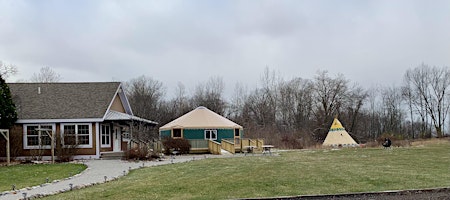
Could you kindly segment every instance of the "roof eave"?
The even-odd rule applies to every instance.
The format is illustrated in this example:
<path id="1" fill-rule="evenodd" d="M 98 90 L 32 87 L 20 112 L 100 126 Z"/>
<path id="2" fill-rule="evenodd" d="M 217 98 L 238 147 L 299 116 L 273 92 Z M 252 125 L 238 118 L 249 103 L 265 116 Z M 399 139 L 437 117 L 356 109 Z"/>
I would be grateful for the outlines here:
<path id="1" fill-rule="evenodd" d="M 97 122 L 101 122 L 104 120 L 101 118 L 80 118 L 78 119 L 19 119 L 15 122 L 18 124 L 28 124 L 45 123 L 80 123 Z"/>

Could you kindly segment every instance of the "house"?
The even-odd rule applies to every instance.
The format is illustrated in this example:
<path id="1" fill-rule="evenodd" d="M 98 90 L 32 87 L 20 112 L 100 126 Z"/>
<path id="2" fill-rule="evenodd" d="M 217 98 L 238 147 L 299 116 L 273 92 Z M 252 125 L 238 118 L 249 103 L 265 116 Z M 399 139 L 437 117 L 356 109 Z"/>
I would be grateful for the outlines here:
<path id="1" fill-rule="evenodd" d="M 191 152 L 201 152 L 208 151 L 208 141 L 211 140 L 219 143 L 223 140 L 230 140 L 237 144 L 243 136 L 243 127 L 240 125 L 210 110 L 205 107 L 201 106 L 174 120 L 159 128 L 161 140 L 166 137 L 187 139 L 191 145 Z"/>
<path id="2" fill-rule="evenodd" d="M 322 146 L 342 147 L 351 147 L 358 146 L 358 145 L 355 140 L 351 137 L 342 125 L 340 121 L 336 118 L 335 118 L 324 141 Z"/>
<path id="3" fill-rule="evenodd" d="M 36 156 L 37 149 L 42 156 L 50 156 L 51 140 L 45 130 L 55 133 L 60 139 L 54 141 L 65 146 L 73 145 L 77 149 L 75 159 L 100 158 L 101 154 L 107 152 L 124 152 L 130 143 L 130 137 L 133 133 L 131 125 L 137 122 L 150 126 L 156 126 L 157 122 L 134 116 L 130 105 L 124 92 L 122 84 L 118 82 L 87 82 L 85 83 L 8 83 L 18 115 L 18 119 L 15 125 L 10 131 L 12 136 L 20 137 L 19 144 L 14 144 L 21 146 L 18 158 L 24 158 Z"/>

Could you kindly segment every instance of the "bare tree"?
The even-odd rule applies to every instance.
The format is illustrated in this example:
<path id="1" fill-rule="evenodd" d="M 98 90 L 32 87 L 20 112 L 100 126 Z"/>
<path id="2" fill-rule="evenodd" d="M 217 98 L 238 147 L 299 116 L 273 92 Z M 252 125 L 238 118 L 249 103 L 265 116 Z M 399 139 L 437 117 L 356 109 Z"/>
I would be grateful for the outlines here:
<path id="1" fill-rule="evenodd" d="M 34 73 L 31 78 L 31 82 L 48 83 L 54 82 L 58 82 L 61 80 L 61 76 L 58 74 L 51 68 L 47 66 L 48 67 L 43 67 L 41 68 L 39 73 Z"/>
<path id="2" fill-rule="evenodd" d="M 155 80 L 150 77 L 141 76 L 131 80 L 125 84 L 128 99 L 135 115 L 145 118 L 153 120 L 159 122 L 164 122 L 166 117 L 167 117 L 165 103 L 163 99 L 165 92 L 162 82 Z M 148 141 L 152 139 L 157 138 L 158 135 L 156 129 L 150 129 L 144 126 L 140 125 L 137 127 L 135 127 L 133 135 L 134 139 L 144 141 Z"/>
<path id="3" fill-rule="evenodd" d="M 340 74 L 337 77 L 333 78 L 329 76 L 327 71 L 319 71 L 317 75 L 314 80 L 314 96 L 318 102 L 315 106 L 314 112 L 316 123 L 316 127 L 314 133 L 317 140 L 320 141 L 324 140 L 328 130 L 328 127 L 335 116 L 339 114 L 342 105 L 347 97 L 348 93 L 348 80 L 344 78 L 344 76 Z"/>
<path id="4" fill-rule="evenodd" d="M 450 70 L 448 67 L 444 67 L 440 68 L 436 67 L 430 67 L 427 65 L 423 64 L 418 67 L 408 70 L 405 75 L 404 78 L 406 86 L 411 90 L 411 98 L 415 101 L 411 101 L 419 108 L 423 108 L 425 112 L 428 116 L 423 118 L 430 118 L 436 132 L 437 137 L 442 137 L 446 119 L 449 112 L 450 106 L 449 96 L 450 90 Z"/>
<path id="5" fill-rule="evenodd" d="M 226 102 L 223 96 L 224 88 L 224 83 L 222 77 L 211 77 L 207 82 L 198 84 L 196 87 L 195 92 L 192 97 L 192 103 L 194 107 L 200 106 L 204 106 L 213 111 L 221 115 L 225 113 L 226 106 Z"/>
<path id="6" fill-rule="evenodd" d="M 245 103 L 248 97 L 248 92 L 246 87 L 240 83 L 237 83 L 235 86 L 234 93 L 232 97 L 231 98 L 227 113 L 227 117 L 239 123 L 241 123 L 244 121 L 243 116 L 243 111 Z"/>
<path id="7" fill-rule="evenodd" d="M 190 98 L 186 92 L 186 89 L 184 85 L 180 82 L 178 82 L 177 87 L 175 91 L 175 95 L 173 99 L 170 102 L 170 111 L 167 111 L 173 114 L 171 119 L 172 120 L 192 110 L 193 108 L 190 104 L 189 99 L 190 101 Z"/>
<path id="8" fill-rule="evenodd" d="M 17 67 L 16 65 L 11 64 L 7 64 L 1 61 L 0 62 L 0 76 L 4 78 L 5 80 L 10 76 L 16 74 L 18 72 Z"/>
<path id="9" fill-rule="evenodd" d="M 367 140 L 364 129 L 365 129 L 363 120 L 364 118 L 363 110 L 363 106 L 366 102 L 368 95 L 367 91 L 361 87 L 356 84 L 352 85 L 354 86 L 349 87 L 342 100 L 340 108 L 338 111 L 339 115 L 338 115 L 341 122 L 346 124 L 346 129 L 353 138 L 359 142 Z M 328 122 L 329 126 L 331 122 Z"/>
<path id="10" fill-rule="evenodd" d="M 404 112 L 402 108 L 403 106 L 402 97 L 402 93 L 400 88 L 393 87 L 391 88 L 387 88 L 383 89 L 381 93 L 382 97 L 382 108 L 380 112 L 381 116 L 382 124 L 382 133 L 388 133 L 392 135 L 402 135 L 402 131 L 403 129 L 402 124 L 404 121 Z"/>
<path id="11" fill-rule="evenodd" d="M 150 77 L 144 76 L 139 77 L 135 78 L 126 83 L 126 88 L 127 96 L 135 114 L 141 117 L 157 120 L 157 115 L 158 107 L 162 100 L 165 94 L 165 90 L 163 86 L 162 82 L 156 80 Z"/>
<path id="12" fill-rule="evenodd" d="M 311 81 L 299 78 L 295 78 L 286 82 L 280 83 L 279 87 L 278 108 L 277 112 L 279 112 L 281 117 L 281 123 L 286 125 L 292 129 L 306 129 L 312 114 L 313 104 L 312 90 L 313 86 Z"/>

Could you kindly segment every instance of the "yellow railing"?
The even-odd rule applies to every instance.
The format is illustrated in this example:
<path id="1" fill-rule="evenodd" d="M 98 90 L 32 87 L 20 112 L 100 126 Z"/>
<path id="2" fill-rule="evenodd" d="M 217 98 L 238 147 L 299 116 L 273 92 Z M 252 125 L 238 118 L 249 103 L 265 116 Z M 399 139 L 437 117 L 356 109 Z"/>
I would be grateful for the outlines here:
<path id="1" fill-rule="evenodd" d="M 262 147 L 264 144 L 264 140 L 262 139 L 256 139 L 256 145 L 258 149 L 262 149 Z"/>
<path id="2" fill-rule="evenodd" d="M 234 142 L 224 139 L 221 140 L 221 145 L 222 149 L 223 149 L 233 154 L 235 154 L 235 146 Z"/>
<path id="3" fill-rule="evenodd" d="M 241 151 L 245 151 L 246 147 L 254 147 L 256 151 L 262 151 L 262 147 L 264 144 L 264 140 L 262 139 L 257 139 L 255 140 L 247 138 L 243 138 L 242 140 L 241 138 L 241 146 L 240 144 Z"/>
<path id="4" fill-rule="evenodd" d="M 211 154 L 220 155 L 221 153 L 221 144 L 217 142 L 210 140 L 208 140 L 208 148 Z"/>

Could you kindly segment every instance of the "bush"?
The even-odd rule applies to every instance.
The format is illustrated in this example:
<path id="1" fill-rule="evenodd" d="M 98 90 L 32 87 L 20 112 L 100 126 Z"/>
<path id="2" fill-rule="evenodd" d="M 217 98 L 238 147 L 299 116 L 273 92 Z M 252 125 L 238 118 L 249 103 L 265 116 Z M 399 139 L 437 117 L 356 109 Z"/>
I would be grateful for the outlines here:
<path id="1" fill-rule="evenodd" d="M 147 147 L 143 146 L 145 147 L 136 147 L 131 149 L 127 151 L 127 157 L 128 159 L 141 160 L 148 160 L 152 158 L 149 156 L 149 152 Z"/>
<path id="2" fill-rule="evenodd" d="M 59 162 L 67 162 L 72 161 L 74 160 L 74 156 L 77 155 L 78 147 L 79 145 L 73 140 L 76 138 L 68 137 L 64 138 L 64 141 L 65 145 L 63 145 L 63 141 L 61 135 L 59 134 L 55 134 L 56 136 L 56 140 L 57 142 L 55 148 L 55 152 L 56 160 Z"/>
<path id="3" fill-rule="evenodd" d="M 297 138 L 291 135 L 283 135 L 281 139 L 281 141 L 283 144 L 285 148 L 292 149 L 303 149 L 303 146 L 300 140 Z"/>
<path id="4" fill-rule="evenodd" d="M 181 138 L 177 139 L 171 138 L 166 138 L 163 140 L 164 152 L 167 156 L 168 155 L 172 154 L 173 151 L 177 151 L 181 154 L 188 154 L 190 150 L 191 146 L 187 139 Z"/>

